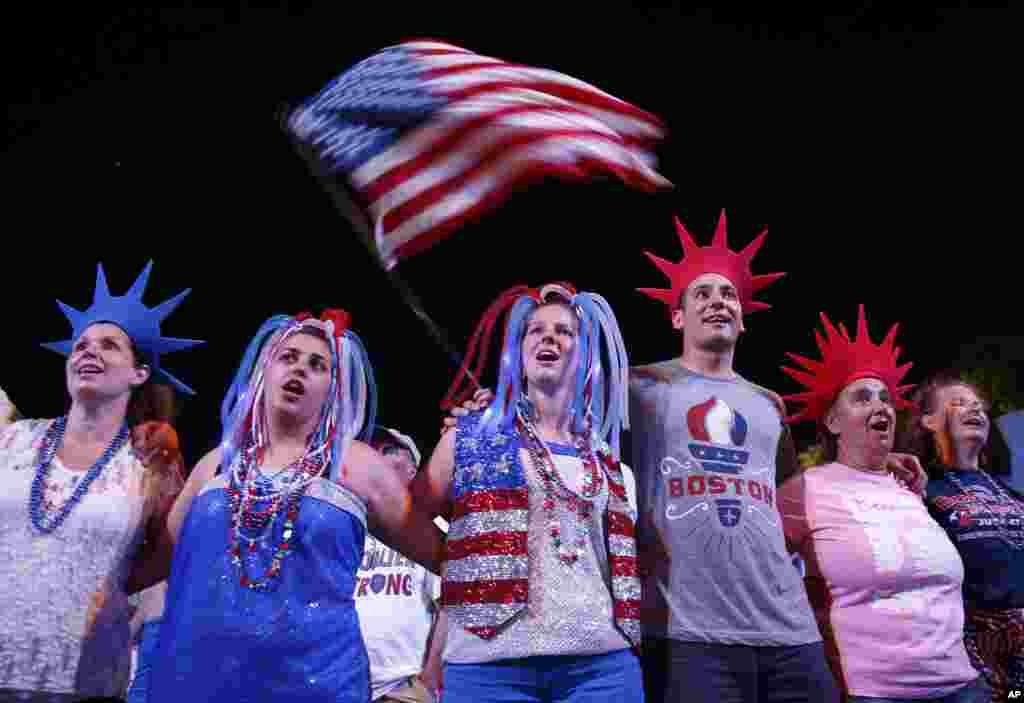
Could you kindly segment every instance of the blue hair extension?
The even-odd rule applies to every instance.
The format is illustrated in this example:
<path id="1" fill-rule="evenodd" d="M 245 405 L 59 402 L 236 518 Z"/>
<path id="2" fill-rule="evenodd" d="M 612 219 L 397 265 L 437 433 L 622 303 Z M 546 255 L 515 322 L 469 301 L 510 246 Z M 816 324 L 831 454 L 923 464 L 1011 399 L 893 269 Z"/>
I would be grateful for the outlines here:
<path id="1" fill-rule="evenodd" d="M 365 419 L 357 437 L 363 441 L 369 441 L 377 419 L 378 401 L 377 387 L 372 365 L 361 339 L 354 332 L 348 331 L 344 335 L 354 341 L 355 349 L 362 367 L 366 385 Z"/>
<path id="2" fill-rule="evenodd" d="M 595 322 L 593 312 L 588 302 L 578 294 L 572 299 L 572 304 L 579 317 L 579 361 L 573 400 L 573 431 L 577 433 L 591 432 L 598 436 L 602 436 L 598 429 L 604 414 L 602 388 L 600 331 Z M 590 387 L 590 396 L 588 404 L 587 391 L 588 383 Z M 592 426 L 595 421 L 598 426 Z"/>
<path id="3" fill-rule="evenodd" d="M 577 338 L 578 342 L 577 356 L 578 360 L 574 391 L 571 403 L 571 413 L 572 431 L 577 434 L 582 434 L 589 431 L 587 414 L 590 410 L 586 401 L 586 387 L 593 368 L 593 355 L 596 351 L 598 364 L 600 360 L 600 348 L 598 340 L 594 339 L 594 332 L 589 316 L 577 303 L 578 294 L 569 302 L 578 318 L 579 333 Z"/>
<path id="4" fill-rule="evenodd" d="M 595 421 L 599 424 L 595 429 L 596 434 L 611 445 L 613 455 L 617 460 L 620 455 L 620 431 L 629 428 L 628 403 L 629 364 L 628 356 L 617 320 L 610 306 L 602 296 L 592 293 L 579 293 L 574 300 L 584 312 L 584 316 L 600 329 L 595 331 L 605 343 L 607 355 L 607 368 L 603 367 L 599 346 L 595 344 L 593 352 L 594 380 L 592 405 Z"/>
<path id="5" fill-rule="evenodd" d="M 377 389 L 373 372 L 366 350 L 359 337 L 352 331 L 346 330 L 342 337 L 338 357 L 337 383 L 343 384 L 347 397 L 341 408 L 335 408 L 335 412 L 342 411 L 342 416 L 336 418 L 337 423 L 335 429 L 338 439 L 333 446 L 329 462 L 328 477 L 335 482 L 341 477 L 343 464 L 352 439 L 368 441 L 376 423 L 377 405 Z M 322 421 L 321 426 L 325 427 L 326 423 Z"/>
<path id="6" fill-rule="evenodd" d="M 275 315 L 265 321 L 249 344 L 221 405 L 221 423 L 222 429 L 221 444 L 223 452 L 222 465 L 226 469 L 231 466 L 239 450 L 239 438 L 245 430 L 243 426 L 248 412 L 247 395 L 253 371 L 265 342 L 293 318 L 286 315 Z"/>
<path id="7" fill-rule="evenodd" d="M 478 430 L 488 432 L 511 431 L 515 421 L 517 407 L 523 395 L 523 378 L 524 374 L 521 347 L 525 332 L 525 322 L 538 306 L 537 302 L 527 295 L 523 295 L 516 302 L 509 313 L 506 325 L 495 398 L 484 413 L 478 426 Z"/>

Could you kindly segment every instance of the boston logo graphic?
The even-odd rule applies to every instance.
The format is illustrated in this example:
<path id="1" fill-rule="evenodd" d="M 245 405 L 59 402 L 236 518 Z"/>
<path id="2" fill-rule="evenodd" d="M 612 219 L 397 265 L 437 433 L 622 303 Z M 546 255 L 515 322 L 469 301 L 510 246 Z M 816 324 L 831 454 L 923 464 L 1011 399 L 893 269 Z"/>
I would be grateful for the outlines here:
<path id="1" fill-rule="evenodd" d="M 747 421 L 741 414 L 730 407 L 723 401 L 713 396 L 706 401 L 691 408 L 687 414 L 688 429 L 693 440 L 688 446 L 690 453 L 706 471 L 740 474 L 749 461 L 750 453 L 740 448 L 745 444 L 748 431 Z"/>

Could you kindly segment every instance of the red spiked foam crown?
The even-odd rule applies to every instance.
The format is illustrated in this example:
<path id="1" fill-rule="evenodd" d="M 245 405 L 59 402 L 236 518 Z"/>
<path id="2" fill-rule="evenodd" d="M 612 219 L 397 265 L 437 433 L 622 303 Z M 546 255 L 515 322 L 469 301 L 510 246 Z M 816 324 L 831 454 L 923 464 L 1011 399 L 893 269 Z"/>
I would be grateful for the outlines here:
<path id="1" fill-rule="evenodd" d="M 737 289 L 744 313 L 767 309 L 771 305 L 753 300 L 753 296 L 771 283 L 785 275 L 785 273 L 774 273 L 754 276 L 751 271 L 751 261 L 762 245 L 767 235 L 767 229 L 741 251 L 733 252 L 727 247 L 726 216 L 722 210 L 712 242 L 709 246 L 700 247 L 679 220 L 675 218 L 676 227 L 684 252 L 684 257 L 676 264 L 648 252 L 644 252 L 671 281 L 671 289 L 643 288 L 639 291 L 674 308 L 678 306 L 682 294 L 693 280 L 706 273 L 716 273 L 728 279 Z"/>
<path id="2" fill-rule="evenodd" d="M 819 420 L 827 414 L 836 397 L 847 385 L 861 378 L 877 378 L 886 385 L 897 409 L 912 407 L 912 401 L 899 397 L 914 386 L 900 384 L 913 363 L 897 366 L 897 359 L 902 349 L 894 345 L 899 323 L 892 326 L 880 345 L 873 344 L 869 335 L 864 307 L 860 304 L 858 312 L 857 335 L 852 341 L 844 325 L 840 323 L 837 330 L 822 312 L 821 317 L 825 330 L 825 337 L 816 329 L 815 334 L 821 357 L 819 362 L 791 353 L 786 354 L 803 367 L 806 371 L 782 367 L 783 371 L 807 388 L 805 392 L 784 396 L 784 400 L 799 401 L 805 405 L 797 414 L 787 417 L 785 422 L 797 422 L 803 420 Z"/>

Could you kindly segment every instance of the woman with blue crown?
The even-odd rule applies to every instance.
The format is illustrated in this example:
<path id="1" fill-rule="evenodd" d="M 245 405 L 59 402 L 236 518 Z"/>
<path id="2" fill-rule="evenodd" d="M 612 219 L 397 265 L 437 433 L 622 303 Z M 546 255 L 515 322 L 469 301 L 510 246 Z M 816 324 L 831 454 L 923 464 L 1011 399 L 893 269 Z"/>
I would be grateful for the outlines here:
<path id="1" fill-rule="evenodd" d="M 443 535 L 428 516 L 414 509 L 393 460 L 386 459 L 363 441 L 374 426 L 375 386 L 370 362 L 345 310 L 327 310 L 318 320 L 307 314 L 270 317 L 250 344 L 222 404 L 222 442 L 197 464 L 173 510 L 169 524 L 176 543 L 161 631 L 148 686 L 150 703 L 180 703 L 184 700 L 291 703 L 309 701 L 366 702 L 370 695 L 369 667 L 353 595 L 368 528 L 381 540 L 436 573 L 443 553 Z"/>
<path id="2" fill-rule="evenodd" d="M 640 644 L 639 593 L 634 532 L 635 512 L 630 508 L 619 462 L 619 434 L 628 424 L 626 395 L 628 360 L 615 317 L 604 298 L 560 282 L 533 289 L 518 287 L 505 291 L 485 313 L 469 346 L 466 362 L 443 405 L 450 408 L 464 400 L 458 390 L 475 355 L 477 379 L 487 361 L 486 344 L 502 316 L 507 314 L 496 397 L 486 410 L 460 416 L 454 431 L 445 432 L 427 467 L 414 481 L 416 503 L 450 521 L 441 595 L 447 624 L 443 698 L 444 702 L 535 701 L 640 702 L 644 697 L 637 650 Z"/>
<path id="3" fill-rule="evenodd" d="M 187 393 L 193 392 L 160 366 L 159 355 L 202 344 L 195 340 L 164 337 L 159 326 L 190 291 L 183 292 L 151 309 L 142 303 L 152 265 L 151 261 L 125 295 L 111 295 L 102 265 L 98 269 L 93 303 L 84 312 L 57 301 L 72 327 L 71 339 L 42 345 L 67 357 L 65 375 L 70 404 L 67 414 L 55 419 L 21 419 L 0 430 L 0 589 L 5 603 L 0 610 L 0 701 L 62 702 L 124 695 L 130 669 L 130 595 L 162 580 L 168 572 L 172 547 L 166 527 L 171 506 L 180 489 L 178 438 L 169 424 L 174 392 L 160 381 Z"/>

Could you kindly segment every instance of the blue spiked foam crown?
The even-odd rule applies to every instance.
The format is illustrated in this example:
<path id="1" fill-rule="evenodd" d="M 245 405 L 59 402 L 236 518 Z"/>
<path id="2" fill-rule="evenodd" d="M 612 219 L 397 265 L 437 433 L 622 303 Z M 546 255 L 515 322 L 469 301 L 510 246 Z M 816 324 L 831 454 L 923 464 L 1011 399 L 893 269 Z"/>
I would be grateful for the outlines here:
<path id="1" fill-rule="evenodd" d="M 84 311 L 79 311 L 58 300 L 57 303 L 72 326 L 72 335 L 70 340 L 41 344 L 45 348 L 69 357 L 74 343 L 89 325 L 102 322 L 114 324 L 121 328 L 132 340 L 137 349 L 151 357 L 153 376 L 162 378 L 183 392 L 194 395 L 193 390 L 160 367 L 158 355 L 189 348 L 206 342 L 199 340 L 163 337 L 159 326 L 192 290 L 188 289 L 151 309 L 141 303 L 153 264 L 151 260 L 128 291 L 123 296 L 114 296 L 110 293 L 102 264 L 98 264 L 95 291 L 92 305 Z"/>

